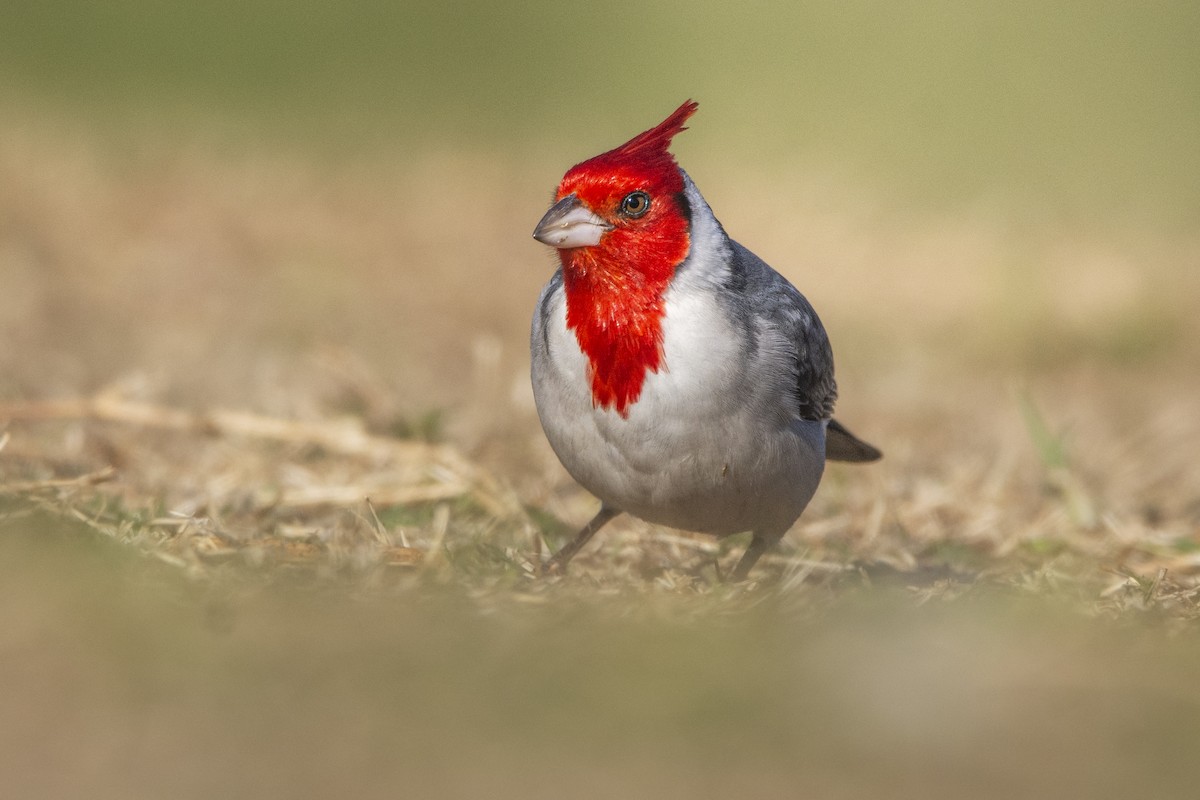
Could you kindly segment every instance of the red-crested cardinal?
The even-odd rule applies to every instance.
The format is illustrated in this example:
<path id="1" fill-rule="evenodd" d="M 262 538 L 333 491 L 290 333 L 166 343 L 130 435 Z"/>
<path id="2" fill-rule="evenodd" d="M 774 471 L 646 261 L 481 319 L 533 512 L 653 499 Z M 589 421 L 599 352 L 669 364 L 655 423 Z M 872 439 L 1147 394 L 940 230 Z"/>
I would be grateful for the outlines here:
<path id="1" fill-rule="evenodd" d="M 831 418 L 837 394 L 831 348 L 824 328 L 808 301 L 782 276 L 727 234 L 688 175 L 678 166 L 668 147 L 698 106 L 689 100 L 660 124 L 618 147 L 572 167 L 560 182 L 553 205 L 537 225 L 533 238 L 557 249 L 561 264 L 537 300 L 531 335 L 532 382 L 538 415 L 552 448 L 572 477 L 601 500 L 601 510 L 546 566 L 560 571 L 600 527 L 623 511 L 652 523 L 719 536 L 753 530 L 753 538 L 731 576 L 739 581 L 797 520 L 818 487 L 826 460 L 865 462 L 880 459 L 881 451 L 860 440 Z"/>

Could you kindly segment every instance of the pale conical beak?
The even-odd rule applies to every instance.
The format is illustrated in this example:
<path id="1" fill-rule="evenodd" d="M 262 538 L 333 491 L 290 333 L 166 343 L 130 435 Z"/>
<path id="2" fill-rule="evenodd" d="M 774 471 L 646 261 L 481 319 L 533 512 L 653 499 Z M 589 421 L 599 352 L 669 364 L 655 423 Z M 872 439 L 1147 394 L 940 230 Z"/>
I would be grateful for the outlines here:
<path id="1" fill-rule="evenodd" d="M 548 210 L 534 230 L 533 237 L 541 243 L 562 249 L 593 246 L 599 243 L 603 234 L 614 228 L 585 206 L 576 195 L 571 194 L 564 197 Z"/>

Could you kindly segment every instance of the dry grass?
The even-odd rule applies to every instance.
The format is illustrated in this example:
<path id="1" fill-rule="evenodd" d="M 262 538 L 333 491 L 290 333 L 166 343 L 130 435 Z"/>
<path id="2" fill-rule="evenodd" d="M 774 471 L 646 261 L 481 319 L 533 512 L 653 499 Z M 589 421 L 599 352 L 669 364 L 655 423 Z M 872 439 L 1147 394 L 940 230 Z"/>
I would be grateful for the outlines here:
<path id="1" fill-rule="evenodd" d="M 505 164 L 486 154 L 442 155 L 317 170 L 297 158 L 252 152 L 231 160 L 205 151 L 148 150 L 133 157 L 71 143 L 32 124 L 6 131 L 0 161 L 10 233 L 0 257 L 8 279 L 0 316 L 12 344 L 4 357 L 2 491 L 74 518 L 200 575 L 268 557 L 332 568 L 462 561 L 456 575 L 469 585 L 503 575 L 535 576 L 537 556 L 588 515 L 592 501 L 566 478 L 541 440 L 525 383 L 526 316 L 550 262 L 524 234 L 541 207 L 548 165 Z M 888 451 L 881 467 L 834 470 L 785 549 L 760 573 L 775 591 L 868 583 L 883 569 L 924 596 L 956 596 L 984 583 L 1073 596 L 1087 609 L 1119 613 L 1157 609 L 1182 620 L 1196 617 L 1198 602 L 1200 491 L 1192 461 L 1200 431 L 1192 405 L 1196 348 L 1196 242 L 1155 239 L 1152 231 L 1015 229 L 985 215 L 945 221 L 874 209 L 846 196 L 831 210 L 821 186 L 809 181 L 758 215 L 757 197 L 779 195 L 778 181 L 745 186 L 717 170 L 708 191 L 727 226 L 792 275 L 822 310 L 838 344 L 843 380 L 842 418 Z M 631 522 L 613 528 L 580 560 L 569 583 L 616 587 L 652 582 L 678 591 L 707 591 L 734 548 Z M 471 236 L 457 233 L 464 198 L 471 198 Z M 515 592 L 547 591 L 533 580 L 515 584 Z"/>
<path id="2" fill-rule="evenodd" d="M 808 512 L 747 588 L 719 584 L 741 546 L 625 521 L 612 524 L 562 578 L 539 578 L 536 563 L 594 511 L 594 501 L 564 474 L 540 434 L 527 387 L 525 338 L 531 304 L 552 263 L 528 237 L 558 165 L 509 161 L 492 153 L 384 153 L 362 163 L 315 166 L 304 155 L 206 146 L 100 146 L 31 117 L 0 130 L 0 328 L 8 345 L 0 354 L 0 684 L 0 719 L 0 772 L 16 796 L 396 796 L 787 796 L 799 785 L 826 797 L 1188 796 L 1195 787 L 1186 745 L 1195 740 L 1195 632 L 1200 610 L 1199 388 L 1200 243 L 1143 227 L 1021 225 L 983 208 L 954 219 L 883 207 L 810 176 L 756 176 L 719 164 L 691 169 L 728 228 L 795 279 L 823 313 L 839 355 L 843 421 L 886 450 L 881 465 L 832 468 Z"/>

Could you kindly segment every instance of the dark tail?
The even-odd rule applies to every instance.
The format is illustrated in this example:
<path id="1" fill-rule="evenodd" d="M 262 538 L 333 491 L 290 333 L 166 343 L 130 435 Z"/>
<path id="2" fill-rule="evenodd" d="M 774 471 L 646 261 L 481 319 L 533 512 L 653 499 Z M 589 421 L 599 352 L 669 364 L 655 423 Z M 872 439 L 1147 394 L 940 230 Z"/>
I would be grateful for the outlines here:
<path id="1" fill-rule="evenodd" d="M 882 452 L 873 446 L 859 439 L 834 419 L 830 419 L 826 431 L 826 460 L 861 463 L 876 461 L 882 457 Z"/>

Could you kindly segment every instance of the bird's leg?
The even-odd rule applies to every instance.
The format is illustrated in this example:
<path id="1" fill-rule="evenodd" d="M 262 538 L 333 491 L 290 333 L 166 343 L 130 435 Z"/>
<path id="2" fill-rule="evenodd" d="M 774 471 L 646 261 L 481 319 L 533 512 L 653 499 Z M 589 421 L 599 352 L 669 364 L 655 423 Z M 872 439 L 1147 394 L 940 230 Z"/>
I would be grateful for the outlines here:
<path id="1" fill-rule="evenodd" d="M 599 511 L 579 532 L 572 541 L 567 544 L 551 557 L 544 567 L 545 572 L 551 574 L 558 572 L 565 572 L 567 564 L 574 556 L 590 539 L 601 528 L 622 511 L 602 505 Z"/>
<path id="2" fill-rule="evenodd" d="M 747 578 L 748 574 L 763 554 L 780 540 L 781 536 L 768 536 L 756 531 L 753 535 L 752 539 L 740 560 L 734 569 L 730 577 L 731 582 L 742 582 Z"/>

